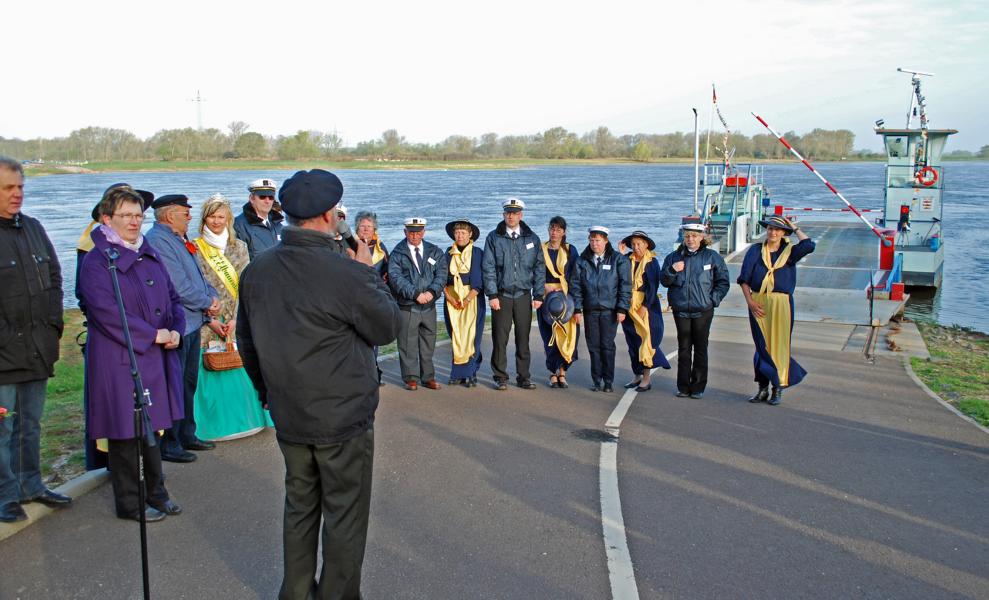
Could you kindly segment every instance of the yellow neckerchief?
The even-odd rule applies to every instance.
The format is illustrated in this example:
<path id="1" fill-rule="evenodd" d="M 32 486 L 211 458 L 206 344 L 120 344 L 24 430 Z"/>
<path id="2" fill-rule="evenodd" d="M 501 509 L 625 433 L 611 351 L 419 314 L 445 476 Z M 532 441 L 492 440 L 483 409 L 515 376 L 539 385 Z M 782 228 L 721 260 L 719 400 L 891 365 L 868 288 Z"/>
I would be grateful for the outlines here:
<path id="1" fill-rule="evenodd" d="M 223 253 L 209 244 L 201 237 L 194 240 L 206 263 L 217 276 L 234 299 L 238 298 L 239 277 L 232 263 L 225 257 Z"/>
<path id="2" fill-rule="evenodd" d="M 381 245 L 380 239 L 378 237 L 376 233 L 373 240 L 372 252 L 371 250 L 372 265 L 376 265 L 386 257 L 386 255 Z"/>
<path id="3" fill-rule="evenodd" d="M 759 293 L 765 293 L 773 291 L 775 282 L 774 277 L 774 272 L 779 269 L 785 266 L 791 254 L 792 249 L 792 245 L 787 243 L 783 246 L 782 250 L 774 265 L 771 260 L 771 253 L 768 248 L 767 244 L 763 243 L 761 250 L 762 261 L 767 269 L 767 272 L 762 282 Z"/>
<path id="4" fill-rule="evenodd" d="M 554 320 L 552 327 L 553 334 L 548 344 L 551 347 L 556 345 L 562 358 L 568 363 L 572 363 L 572 358 L 577 342 L 577 326 L 572 317 L 567 323 L 561 324 Z M 564 295 L 568 295 L 568 283 L 564 275 L 569 256 L 569 244 L 561 244 L 557 254 L 555 264 L 551 261 L 549 253 L 549 242 L 543 242 L 542 249 L 546 268 L 553 277 L 559 280 L 561 289 Z"/>
<path id="5" fill-rule="evenodd" d="M 655 251 L 648 251 L 638 263 L 632 257 L 632 293 L 631 304 L 628 316 L 632 319 L 634 327 L 641 340 L 639 351 L 639 361 L 644 367 L 652 368 L 655 351 L 651 339 L 651 333 L 649 325 L 649 313 L 644 318 L 639 314 L 639 310 L 645 303 L 646 292 L 640 290 L 644 284 L 644 274 L 647 264 L 656 258 Z"/>
<path id="6" fill-rule="evenodd" d="M 94 221 L 89 224 L 80 237 L 77 243 L 77 250 L 88 253 L 95 247 L 91 237 L 91 233 L 94 227 L 95 227 L 99 224 Z"/>
<path id="7" fill-rule="evenodd" d="M 792 250 L 792 244 L 786 242 L 774 264 L 771 260 L 771 253 L 764 242 L 761 249 L 761 258 L 767 270 L 758 293 L 752 293 L 752 299 L 763 307 L 764 317 L 754 317 L 757 325 L 760 329 L 768 352 L 776 369 L 781 387 L 788 387 L 790 359 L 790 338 L 792 325 L 790 299 L 788 294 L 773 291 L 775 283 L 774 272 L 786 265 Z"/>
<path id="8" fill-rule="evenodd" d="M 454 364 L 466 364 L 473 358 L 475 351 L 478 306 L 476 298 L 460 310 L 448 303 L 447 308 L 450 320 L 451 338 Z M 451 258 L 449 262 L 449 272 L 452 276 L 453 284 L 446 287 L 447 293 L 461 303 L 465 302 L 469 296 L 471 288 L 464 280 L 464 275 L 470 272 L 473 248 L 473 242 L 469 242 L 462 250 L 454 242 L 449 251 Z"/>

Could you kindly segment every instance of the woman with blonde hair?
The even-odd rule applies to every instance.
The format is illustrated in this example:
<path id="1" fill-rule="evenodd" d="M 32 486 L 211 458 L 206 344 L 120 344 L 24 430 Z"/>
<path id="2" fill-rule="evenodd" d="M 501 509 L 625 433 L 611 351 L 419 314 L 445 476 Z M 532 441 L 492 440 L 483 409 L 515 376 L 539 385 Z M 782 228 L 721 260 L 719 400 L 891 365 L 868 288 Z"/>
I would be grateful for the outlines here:
<path id="1" fill-rule="evenodd" d="M 235 344 L 235 334 L 239 277 L 249 261 L 248 245 L 236 237 L 233 226 L 234 217 L 229 202 L 219 193 L 208 198 L 202 208 L 199 229 L 200 236 L 195 240 L 197 262 L 205 278 L 219 293 L 221 312 L 204 327 L 201 342 L 203 354 L 195 400 L 195 417 L 200 438 L 211 440 L 227 440 L 252 435 L 273 424 L 260 402 L 251 381 L 242 367 L 223 371 L 208 370 L 205 366 L 208 353 L 226 349 L 227 344 Z"/>

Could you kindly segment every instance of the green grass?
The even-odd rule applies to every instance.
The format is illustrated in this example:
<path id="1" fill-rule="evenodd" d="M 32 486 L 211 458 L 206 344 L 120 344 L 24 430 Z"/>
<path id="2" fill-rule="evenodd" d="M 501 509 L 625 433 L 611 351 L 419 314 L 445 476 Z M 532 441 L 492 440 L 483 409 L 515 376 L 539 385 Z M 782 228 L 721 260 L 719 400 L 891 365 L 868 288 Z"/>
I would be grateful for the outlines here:
<path id="1" fill-rule="evenodd" d="M 919 322 L 918 326 L 930 351 L 931 359 L 911 358 L 911 364 L 918 377 L 934 392 L 983 425 L 989 426 L 989 335 L 958 326 L 946 327 L 931 323 Z"/>
<path id="2" fill-rule="evenodd" d="M 84 431 L 83 392 L 84 370 L 81 350 L 75 341 L 77 334 L 83 330 L 81 313 L 77 310 L 65 311 L 66 323 L 61 345 L 61 359 L 55 366 L 55 376 L 48 381 L 45 408 L 42 420 L 41 451 L 42 475 L 52 485 L 58 485 L 84 472 Z"/>

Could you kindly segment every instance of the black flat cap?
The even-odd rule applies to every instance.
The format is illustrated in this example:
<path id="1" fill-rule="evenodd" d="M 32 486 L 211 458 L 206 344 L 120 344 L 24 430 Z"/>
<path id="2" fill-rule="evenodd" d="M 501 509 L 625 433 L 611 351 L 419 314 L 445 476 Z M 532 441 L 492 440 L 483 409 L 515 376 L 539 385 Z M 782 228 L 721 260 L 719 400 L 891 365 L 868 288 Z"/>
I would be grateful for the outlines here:
<path id="1" fill-rule="evenodd" d="M 294 175 L 284 182 L 278 193 L 278 197 L 284 212 L 298 219 L 308 219 L 329 211 L 339 202 L 343 194 L 343 185 L 339 178 L 332 173 L 321 169 L 313 169 L 309 171 L 298 171 Z"/>
<path id="2" fill-rule="evenodd" d="M 102 197 L 104 197 L 111 191 L 116 188 L 129 188 L 139 195 L 142 200 L 142 210 L 145 211 L 150 207 L 154 200 L 154 194 L 148 191 L 135 189 L 129 184 L 121 182 L 110 185 L 104 192 Z M 94 207 L 91 214 L 93 221 L 99 221 L 99 201 Z"/>
<path id="3" fill-rule="evenodd" d="M 170 194 L 160 197 L 152 203 L 151 207 L 156 210 L 164 207 L 173 205 L 186 207 L 188 208 L 192 208 L 187 196 L 180 194 Z"/>

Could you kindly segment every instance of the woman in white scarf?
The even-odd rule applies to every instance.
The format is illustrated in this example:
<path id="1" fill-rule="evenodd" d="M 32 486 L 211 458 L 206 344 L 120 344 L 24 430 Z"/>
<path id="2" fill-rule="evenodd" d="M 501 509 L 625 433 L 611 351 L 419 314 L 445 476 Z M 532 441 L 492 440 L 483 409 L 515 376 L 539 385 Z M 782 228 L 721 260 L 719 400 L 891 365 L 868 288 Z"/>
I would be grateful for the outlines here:
<path id="1" fill-rule="evenodd" d="M 233 227 L 233 214 L 228 201 L 220 194 L 214 194 L 207 199 L 202 209 L 199 229 L 200 237 L 195 240 L 197 262 L 205 278 L 220 294 L 221 313 L 204 328 L 201 345 L 204 353 L 213 348 L 223 348 L 228 341 L 232 343 L 235 337 L 239 276 L 250 260 L 247 245 L 236 237 Z M 194 407 L 198 434 L 205 440 L 228 440 L 251 435 L 272 424 L 258 400 L 256 392 L 243 368 L 224 371 L 208 371 L 201 363 Z"/>

